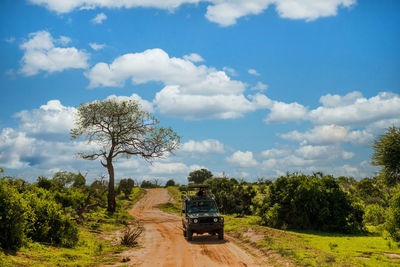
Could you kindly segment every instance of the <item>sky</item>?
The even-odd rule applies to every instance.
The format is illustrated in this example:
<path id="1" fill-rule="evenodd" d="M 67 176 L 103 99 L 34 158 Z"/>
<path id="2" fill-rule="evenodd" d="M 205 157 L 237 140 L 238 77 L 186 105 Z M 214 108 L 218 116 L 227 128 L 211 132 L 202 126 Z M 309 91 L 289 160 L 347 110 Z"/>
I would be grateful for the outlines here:
<path id="1" fill-rule="evenodd" d="M 82 172 L 89 182 L 108 173 L 98 162 L 79 159 L 77 153 L 90 150 L 92 146 L 83 140 L 71 140 L 69 132 L 74 126 L 75 109 L 82 103 L 111 98 L 119 100 L 133 99 L 158 118 L 162 126 L 170 126 L 182 137 L 180 149 L 174 153 L 148 163 L 138 158 L 120 158 L 115 162 L 116 180 L 124 178 L 170 180 L 183 184 L 191 171 L 207 168 L 216 176 L 225 176 L 254 181 L 260 178 L 274 179 L 289 172 L 313 173 L 318 171 L 336 176 L 349 176 L 359 179 L 374 176 L 379 168 L 371 165 L 372 143 L 390 126 L 400 126 L 400 0 L 119 0 L 2 0 L 0 4 L 0 163 L 6 174 L 34 182 L 38 176 L 51 177 L 57 171 Z"/>

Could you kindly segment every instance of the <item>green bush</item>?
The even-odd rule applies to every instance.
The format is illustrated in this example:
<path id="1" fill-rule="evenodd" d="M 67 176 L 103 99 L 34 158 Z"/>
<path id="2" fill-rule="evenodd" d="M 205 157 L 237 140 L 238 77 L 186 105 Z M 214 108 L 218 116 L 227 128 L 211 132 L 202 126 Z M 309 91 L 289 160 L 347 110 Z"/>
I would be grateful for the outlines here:
<path id="1" fill-rule="evenodd" d="M 28 192 L 24 195 L 31 207 L 35 218 L 32 231 L 30 231 L 29 236 L 33 239 L 31 240 L 69 247 L 74 246 L 78 240 L 78 228 L 69 215 L 64 215 L 61 205 L 52 200 L 48 192 L 43 192 L 43 189 L 38 189 L 39 193 L 33 192 Z"/>
<path id="2" fill-rule="evenodd" d="M 386 229 L 389 233 L 390 235 L 395 241 L 400 242 L 400 190 L 392 199 L 390 205 L 387 218 L 385 225 Z"/>
<path id="3" fill-rule="evenodd" d="M 367 205 L 365 208 L 364 221 L 367 225 L 368 224 L 376 226 L 381 224 L 385 222 L 386 214 L 386 210 L 381 206 L 377 204 L 370 204 L 372 205 Z"/>
<path id="4" fill-rule="evenodd" d="M 256 195 L 256 191 L 251 184 L 241 183 L 239 184 L 235 179 L 221 178 L 210 178 L 205 182 L 210 185 L 210 191 L 215 195 L 215 199 L 217 203 L 219 209 L 222 213 L 231 214 L 236 213 L 243 214 L 251 214 L 251 210 L 253 203 L 253 199 Z"/>
<path id="5" fill-rule="evenodd" d="M 5 249 L 11 249 L 15 250 L 21 247 L 26 240 L 26 234 L 29 228 L 29 223 L 28 219 L 31 215 L 31 210 L 27 203 L 22 197 L 15 187 L 10 184 L 6 179 L 2 178 L 0 181 L 0 246 Z"/>
<path id="6" fill-rule="evenodd" d="M 285 225 L 290 228 L 342 232 L 353 232 L 362 230 L 363 226 L 362 220 L 363 214 L 362 206 L 351 199 L 340 187 L 336 180 L 331 176 L 325 176 L 319 172 L 311 176 L 295 174 L 280 177 L 270 186 L 266 195 L 258 208 L 258 213 L 262 219 L 262 223 L 271 227 L 280 228 Z"/>

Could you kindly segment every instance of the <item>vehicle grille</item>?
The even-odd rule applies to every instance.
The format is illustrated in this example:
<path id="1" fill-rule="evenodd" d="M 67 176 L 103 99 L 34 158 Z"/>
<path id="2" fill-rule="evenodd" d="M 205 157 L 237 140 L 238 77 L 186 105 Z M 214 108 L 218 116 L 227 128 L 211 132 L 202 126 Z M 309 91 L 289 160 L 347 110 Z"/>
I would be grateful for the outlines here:
<path id="1" fill-rule="evenodd" d="M 213 221 L 214 217 L 200 217 L 199 219 L 199 223 L 213 223 Z"/>

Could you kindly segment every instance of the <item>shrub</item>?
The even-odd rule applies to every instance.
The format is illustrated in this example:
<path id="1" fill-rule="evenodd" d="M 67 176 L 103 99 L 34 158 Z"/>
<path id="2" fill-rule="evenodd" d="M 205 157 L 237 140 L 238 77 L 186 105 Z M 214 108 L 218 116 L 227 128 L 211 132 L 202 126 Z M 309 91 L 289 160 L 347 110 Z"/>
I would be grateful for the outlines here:
<path id="1" fill-rule="evenodd" d="M 381 206 L 377 204 L 370 204 L 372 205 L 367 205 L 365 208 L 364 221 L 365 223 L 376 226 L 381 224 L 385 222 L 386 214 L 386 210 Z"/>
<path id="2" fill-rule="evenodd" d="M 324 175 L 319 172 L 311 176 L 295 174 L 280 177 L 271 185 L 258 210 L 258 213 L 262 219 L 262 223 L 275 228 L 281 228 L 285 223 L 289 228 L 296 229 L 304 229 L 343 232 L 352 232 L 362 230 L 363 226 L 362 222 L 363 210 L 361 206 L 353 201 L 348 196 L 339 186 L 333 177 Z"/>
<path id="3" fill-rule="evenodd" d="M 137 245 L 137 239 L 140 235 L 142 233 L 143 229 L 141 226 L 136 226 L 134 227 L 126 226 L 122 234 L 121 240 L 120 244 L 122 245 L 131 247 Z"/>
<path id="4" fill-rule="evenodd" d="M 33 229 L 30 233 L 29 236 L 35 241 L 50 243 L 54 245 L 60 245 L 68 247 L 74 246 L 78 240 L 78 228 L 69 215 L 64 215 L 61 205 L 57 203 L 45 192 L 41 192 L 41 198 L 34 192 L 27 192 L 25 196 L 34 213 L 35 220 L 33 225 Z"/>
<path id="5" fill-rule="evenodd" d="M 119 193 L 123 192 L 125 196 L 126 197 L 128 198 L 131 193 L 133 188 L 134 188 L 134 181 L 130 178 L 126 179 L 121 179 L 118 186 L 117 194 L 121 194 Z"/>
<path id="6" fill-rule="evenodd" d="M 15 187 L 11 185 L 5 178 L 0 180 L 0 246 L 5 249 L 11 249 L 15 250 L 19 248 L 24 244 L 29 227 L 29 222 L 28 220 L 31 216 L 31 210 L 27 203 L 22 197 Z"/>
<path id="7" fill-rule="evenodd" d="M 390 235 L 395 241 L 400 242 L 400 190 L 392 199 L 390 205 L 387 218 L 385 225 L 386 230 L 388 231 Z"/>

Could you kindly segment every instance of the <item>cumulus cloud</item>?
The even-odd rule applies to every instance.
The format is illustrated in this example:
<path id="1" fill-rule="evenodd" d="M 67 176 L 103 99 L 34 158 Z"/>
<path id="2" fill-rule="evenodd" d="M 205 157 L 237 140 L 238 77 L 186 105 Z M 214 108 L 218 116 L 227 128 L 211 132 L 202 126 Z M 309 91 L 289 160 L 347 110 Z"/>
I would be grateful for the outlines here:
<path id="1" fill-rule="evenodd" d="M 85 51 L 72 47 L 56 47 L 55 44 L 65 45 L 71 41 L 68 37 L 62 36 L 58 39 L 54 39 L 48 31 L 41 31 L 29 34 L 29 39 L 19 47 L 24 51 L 24 55 L 21 61 L 22 68 L 20 70 L 21 73 L 27 76 L 35 75 L 42 71 L 50 73 L 57 72 L 72 68 L 87 68 L 88 66 L 87 59 L 88 61 L 89 56 Z"/>
<path id="2" fill-rule="evenodd" d="M 131 96 L 121 96 L 111 95 L 106 98 L 109 99 L 115 99 L 119 101 L 126 101 L 133 100 L 137 102 L 141 105 L 142 109 L 148 112 L 153 113 L 154 111 L 153 103 L 143 99 L 138 95 L 133 93 Z"/>
<path id="3" fill-rule="evenodd" d="M 208 4 L 205 16 L 208 20 L 217 23 L 222 26 L 227 26 L 235 24 L 238 19 L 244 16 L 262 14 L 270 5 L 274 5 L 276 10 L 280 17 L 292 19 L 303 19 L 307 21 L 312 21 L 321 17 L 335 16 L 340 7 L 349 8 L 355 4 L 357 0 L 316 0 L 312 1 L 308 0 L 212 0 L 151 0 L 147 1 L 137 0 L 122 0 L 118 1 L 108 0 L 78 0 L 74 1 L 56 0 L 30 0 L 31 3 L 44 6 L 48 9 L 60 13 L 67 13 L 79 8 L 82 9 L 107 8 L 131 8 L 146 7 L 173 10 L 184 4 L 192 4 L 196 5 L 203 2 Z"/>
<path id="4" fill-rule="evenodd" d="M 295 120 L 299 120 L 304 119 L 307 113 L 307 108 L 302 105 L 295 102 L 293 103 L 287 103 L 276 101 L 271 101 L 269 106 L 270 112 L 264 121 L 267 123 L 272 123 L 276 122 L 281 123 L 287 122 Z"/>
<path id="5" fill-rule="evenodd" d="M 299 132 L 296 130 L 288 133 L 282 134 L 278 134 L 281 138 L 293 141 L 297 141 L 302 144 L 332 144 L 344 142 L 350 142 L 356 144 L 365 144 L 369 142 L 373 139 L 373 136 L 364 130 L 365 131 L 358 131 L 360 130 L 352 131 L 348 128 L 350 127 L 345 127 L 332 124 L 330 125 L 326 125 L 316 126 L 310 130 L 306 132 Z"/>
<path id="6" fill-rule="evenodd" d="M 226 161 L 231 164 L 236 166 L 243 167 L 254 167 L 258 165 L 258 162 L 253 157 L 253 153 L 249 151 L 243 152 L 239 150 L 239 151 L 234 152 L 231 157 L 226 158 Z"/>
<path id="7" fill-rule="evenodd" d="M 104 13 L 100 13 L 96 15 L 97 16 L 92 19 L 92 21 L 91 19 L 92 23 L 97 24 L 102 24 L 105 19 L 106 21 L 107 17 Z"/>
<path id="8" fill-rule="evenodd" d="M 46 133 L 69 133 L 69 130 L 74 127 L 74 117 L 77 110 L 73 107 L 67 107 L 62 105 L 59 100 L 51 100 L 46 103 L 48 104 L 42 105 L 39 109 L 35 109 L 30 111 L 24 110 L 14 116 L 20 119 L 20 127 L 23 131 L 31 134 Z"/>
<path id="9" fill-rule="evenodd" d="M 400 95 L 388 92 L 383 92 L 375 96 L 368 99 L 362 96 L 362 94 L 358 92 L 353 92 L 343 96 L 329 94 L 320 98 L 320 101 L 323 105 L 309 112 L 308 119 L 315 124 L 328 124 L 351 125 L 360 125 L 375 122 L 384 119 L 400 119 Z"/>
<path id="10" fill-rule="evenodd" d="M 242 94 L 246 89 L 246 84 L 240 81 L 233 80 L 223 71 L 219 71 L 204 65 L 196 66 L 191 61 L 180 58 L 170 57 L 166 52 L 161 49 L 150 49 L 140 53 L 133 53 L 123 55 L 117 58 L 110 64 L 102 62 L 97 64 L 84 74 L 90 81 L 89 87 L 110 86 L 122 86 L 129 78 L 133 84 L 142 84 L 152 81 L 156 81 L 164 83 L 165 87 L 157 93 L 154 102 L 161 114 L 174 117 L 182 117 L 186 119 L 221 118 L 225 119 L 241 117 L 244 113 L 266 107 L 266 98 L 259 95 L 246 97 Z"/>
<path id="11" fill-rule="evenodd" d="M 220 154 L 225 153 L 224 145 L 219 141 L 214 139 L 206 139 L 208 140 L 198 141 L 190 140 L 182 145 L 182 151 L 192 153 L 199 153 L 204 154 L 215 153 Z"/>
<path id="12" fill-rule="evenodd" d="M 93 50 L 97 51 L 102 49 L 106 46 L 105 44 L 89 43 L 89 45 Z"/>

